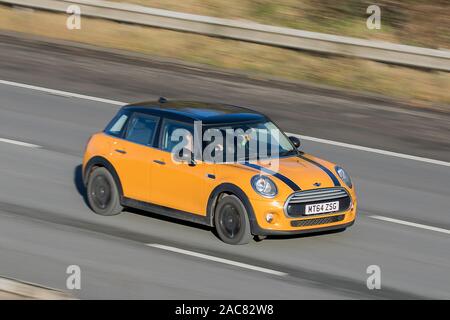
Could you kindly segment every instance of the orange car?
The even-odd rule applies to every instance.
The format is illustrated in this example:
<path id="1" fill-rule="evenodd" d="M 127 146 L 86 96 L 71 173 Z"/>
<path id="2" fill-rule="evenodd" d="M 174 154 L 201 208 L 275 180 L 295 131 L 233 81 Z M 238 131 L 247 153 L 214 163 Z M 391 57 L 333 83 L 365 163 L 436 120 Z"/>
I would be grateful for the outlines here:
<path id="1" fill-rule="evenodd" d="M 248 109 L 229 105 L 182 101 L 169 101 L 162 98 L 156 102 L 146 102 L 124 106 L 104 130 L 92 136 L 87 145 L 83 163 L 83 178 L 86 186 L 88 202 L 93 211 L 101 215 L 115 215 L 121 213 L 124 207 L 131 207 L 214 227 L 222 241 L 231 244 L 246 244 L 255 236 L 262 238 L 268 235 L 286 235 L 329 230 L 344 229 L 353 224 L 356 216 L 357 201 L 354 188 L 348 174 L 342 168 L 298 150 L 300 143 L 298 138 L 288 137 L 266 116 Z"/>

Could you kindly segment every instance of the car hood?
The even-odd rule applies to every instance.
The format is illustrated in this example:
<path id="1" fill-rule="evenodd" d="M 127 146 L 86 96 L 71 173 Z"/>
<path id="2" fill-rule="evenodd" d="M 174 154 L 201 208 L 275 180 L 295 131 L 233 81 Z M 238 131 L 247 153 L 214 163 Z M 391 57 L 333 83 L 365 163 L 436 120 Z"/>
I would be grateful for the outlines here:
<path id="1" fill-rule="evenodd" d="M 278 184 L 284 184 L 294 191 L 341 186 L 340 180 L 334 170 L 334 165 L 320 159 L 305 154 L 297 156 L 278 159 L 270 161 L 263 161 L 244 163 L 238 164 L 241 166 L 252 169 L 256 172 L 259 172 L 270 175 L 276 178 Z"/>

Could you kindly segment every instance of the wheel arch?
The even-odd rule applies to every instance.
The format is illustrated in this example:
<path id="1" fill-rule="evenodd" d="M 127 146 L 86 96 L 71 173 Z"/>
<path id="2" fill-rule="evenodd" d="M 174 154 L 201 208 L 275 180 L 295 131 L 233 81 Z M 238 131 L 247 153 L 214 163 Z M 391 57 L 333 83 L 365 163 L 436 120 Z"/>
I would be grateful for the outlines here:
<path id="1" fill-rule="evenodd" d="M 92 171 L 95 167 L 103 167 L 107 169 L 111 174 L 117 186 L 119 193 L 120 199 L 124 198 L 123 197 L 123 191 L 121 182 L 119 177 L 113 165 L 105 158 L 101 156 L 95 156 L 88 161 L 83 172 L 83 182 L 86 187 L 87 185 L 89 176 Z"/>
<path id="2" fill-rule="evenodd" d="M 249 218 L 251 230 L 252 234 L 258 234 L 258 230 L 261 230 L 257 222 L 253 208 L 249 199 L 243 190 L 237 186 L 233 184 L 229 183 L 224 183 L 219 185 L 212 191 L 208 200 L 207 209 L 207 216 L 209 220 L 211 226 L 214 226 L 214 212 L 218 202 L 220 196 L 224 194 L 230 194 L 236 196 L 243 204 L 247 212 Z"/>

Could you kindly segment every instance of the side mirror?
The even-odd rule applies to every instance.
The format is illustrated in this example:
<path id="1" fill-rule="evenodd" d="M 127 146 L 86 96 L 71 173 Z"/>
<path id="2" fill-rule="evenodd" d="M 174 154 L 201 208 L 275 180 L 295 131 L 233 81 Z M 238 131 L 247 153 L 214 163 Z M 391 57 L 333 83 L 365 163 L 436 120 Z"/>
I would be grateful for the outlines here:
<path id="1" fill-rule="evenodd" d="M 292 136 L 289 137 L 290 140 L 297 149 L 301 146 L 301 142 L 299 138 Z"/>

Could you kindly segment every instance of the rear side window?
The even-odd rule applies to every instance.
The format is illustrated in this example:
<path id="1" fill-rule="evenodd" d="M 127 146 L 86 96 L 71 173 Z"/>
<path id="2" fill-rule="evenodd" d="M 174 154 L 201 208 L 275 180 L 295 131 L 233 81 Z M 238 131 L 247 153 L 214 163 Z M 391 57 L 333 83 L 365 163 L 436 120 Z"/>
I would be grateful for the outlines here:
<path id="1" fill-rule="evenodd" d="M 149 115 L 145 114 L 135 113 L 131 118 L 129 122 L 128 128 L 125 137 L 125 139 L 132 142 L 144 145 L 152 145 L 153 139 L 155 135 L 156 130 L 159 118 Z"/>

